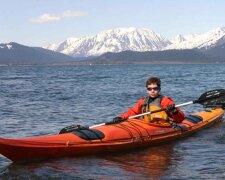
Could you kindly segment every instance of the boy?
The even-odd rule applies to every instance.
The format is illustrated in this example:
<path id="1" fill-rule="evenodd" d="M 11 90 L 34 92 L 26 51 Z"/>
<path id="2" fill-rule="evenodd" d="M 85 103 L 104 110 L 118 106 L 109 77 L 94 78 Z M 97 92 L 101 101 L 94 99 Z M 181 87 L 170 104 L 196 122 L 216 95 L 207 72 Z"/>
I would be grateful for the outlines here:
<path id="1" fill-rule="evenodd" d="M 168 122 L 172 120 L 174 122 L 178 123 L 182 122 L 184 118 L 184 114 L 180 109 L 175 107 L 175 103 L 174 102 L 170 97 L 161 95 L 160 93 L 161 87 L 161 80 L 157 77 L 151 77 L 153 78 L 149 78 L 146 82 L 146 91 L 148 95 L 146 98 L 141 98 L 133 107 L 129 108 L 127 112 L 124 113 L 113 119 L 114 122 L 119 122 L 127 119 L 131 116 L 144 113 L 150 111 L 151 112 L 158 109 L 165 108 L 166 108 L 166 112 L 162 112 L 154 114 L 149 114 L 142 117 L 143 120 L 150 122 L 154 122 L 161 123 L 159 122 L 163 120 Z"/>

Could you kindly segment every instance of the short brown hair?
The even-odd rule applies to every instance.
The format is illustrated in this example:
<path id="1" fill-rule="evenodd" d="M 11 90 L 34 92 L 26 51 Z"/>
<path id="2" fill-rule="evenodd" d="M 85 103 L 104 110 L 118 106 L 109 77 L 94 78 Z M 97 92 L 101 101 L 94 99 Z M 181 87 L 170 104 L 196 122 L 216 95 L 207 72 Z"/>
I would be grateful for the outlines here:
<path id="1" fill-rule="evenodd" d="M 146 87 L 149 87 L 147 86 L 153 83 L 157 84 L 158 87 L 161 88 L 161 82 L 160 78 L 156 77 L 153 77 L 149 78 L 146 82 Z"/>

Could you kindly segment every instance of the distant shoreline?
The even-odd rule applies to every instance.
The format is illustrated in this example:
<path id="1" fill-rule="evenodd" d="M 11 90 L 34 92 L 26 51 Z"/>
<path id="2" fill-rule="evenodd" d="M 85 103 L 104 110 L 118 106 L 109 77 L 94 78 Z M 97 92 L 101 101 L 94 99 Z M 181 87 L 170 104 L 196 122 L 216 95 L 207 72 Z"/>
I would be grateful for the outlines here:
<path id="1" fill-rule="evenodd" d="M 211 62 L 213 63 L 205 62 L 186 62 L 188 63 L 180 62 L 146 62 L 134 63 L 136 62 L 128 63 L 92 63 L 84 62 L 80 63 L 76 62 L 69 62 L 67 63 L 63 63 L 45 64 L 0 64 L 0 67 L 21 67 L 38 66 L 88 66 L 105 65 L 180 65 L 191 64 L 195 65 L 202 64 L 225 64 L 225 62 Z"/>

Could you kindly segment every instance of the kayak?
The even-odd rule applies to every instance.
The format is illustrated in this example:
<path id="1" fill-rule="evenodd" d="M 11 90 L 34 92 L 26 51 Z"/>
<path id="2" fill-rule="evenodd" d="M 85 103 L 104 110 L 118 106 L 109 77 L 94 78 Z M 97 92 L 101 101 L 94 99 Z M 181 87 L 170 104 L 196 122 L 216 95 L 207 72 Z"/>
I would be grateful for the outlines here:
<path id="1" fill-rule="evenodd" d="M 105 125 L 89 129 L 78 129 L 68 133 L 57 134 L 53 135 L 19 138 L 14 139 L 12 138 L 0 138 L 0 154 L 1 154 L 14 162 L 23 161 L 30 161 L 51 158 L 70 156 L 88 155 L 92 154 L 112 152 L 119 152 L 147 146 L 150 146 L 184 137 L 198 131 L 203 128 L 208 127 L 221 120 L 224 114 L 224 110 L 220 107 L 215 109 L 202 111 L 186 116 L 182 123 L 176 124 L 169 126 L 163 126 L 156 124 L 154 124 L 136 119 L 131 119 L 117 124 Z"/>

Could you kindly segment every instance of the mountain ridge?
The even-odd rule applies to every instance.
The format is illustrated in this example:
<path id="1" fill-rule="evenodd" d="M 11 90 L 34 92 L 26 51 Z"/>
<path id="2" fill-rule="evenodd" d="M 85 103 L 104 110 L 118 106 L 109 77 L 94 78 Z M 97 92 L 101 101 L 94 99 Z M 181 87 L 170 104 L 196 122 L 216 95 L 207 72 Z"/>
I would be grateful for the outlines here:
<path id="1" fill-rule="evenodd" d="M 223 58 L 219 58 L 215 57 L 211 54 L 206 54 L 201 52 L 197 50 L 189 49 L 185 49 L 183 50 L 176 50 L 154 51 L 148 51 L 144 52 L 130 51 L 126 51 L 115 53 L 108 52 L 98 57 L 97 57 L 91 61 L 86 62 L 88 63 L 97 64 L 193 64 L 214 63 L 225 63 L 225 61 Z"/>
<path id="2" fill-rule="evenodd" d="M 13 42 L 0 44 L 0 64 L 28 65 L 30 64 L 34 65 L 53 64 L 85 64 L 100 63 L 104 64 L 107 63 L 111 64 L 120 63 L 197 63 L 225 63 L 225 28 L 217 28 L 202 34 L 182 35 L 177 35 L 174 39 L 170 40 L 150 30 L 143 28 L 119 28 L 111 30 L 104 31 L 97 35 L 86 38 L 69 38 L 62 44 L 52 45 L 52 48 L 57 48 L 59 52 L 39 47 L 32 47 L 26 46 Z M 66 55 L 65 53 L 74 52 L 74 47 L 78 53 L 74 56 Z M 172 47 L 177 44 L 181 44 L 180 48 Z M 86 56 L 87 51 L 92 55 Z M 74 42 L 78 42 L 78 44 L 74 44 Z M 94 54 L 98 51 L 98 55 Z"/>
<path id="3" fill-rule="evenodd" d="M 204 33 L 198 34 L 183 35 L 179 35 L 174 38 L 170 40 L 159 34 L 151 30 L 144 28 L 118 28 L 104 31 L 97 34 L 93 36 L 89 36 L 80 38 L 69 38 L 62 42 L 57 44 L 53 44 L 44 48 L 63 53 L 76 57 L 98 56 L 103 54 L 107 52 L 115 52 L 115 53 L 129 50 L 134 51 L 138 51 L 142 52 L 147 51 L 160 51 L 172 49 L 201 49 L 206 50 L 219 45 L 225 43 L 225 27 L 216 28 Z"/>
<path id="4" fill-rule="evenodd" d="M 70 61 L 74 60 L 74 58 L 67 55 L 41 48 L 42 47 L 31 47 L 19 44 L 14 42 L 9 42 L 11 43 L 1 43 L 0 46 L 0 64 L 11 64 L 26 65 L 33 64 L 31 65 L 45 64 L 49 64 L 58 63 L 64 61 Z"/>
<path id="5" fill-rule="evenodd" d="M 127 50 L 142 51 L 155 51 L 162 50 L 162 47 L 166 47 L 170 43 L 167 39 L 151 30 L 144 28 L 135 28 L 129 27 L 131 28 L 118 28 L 101 32 L 94 36 L 91 36 L 79 38 L 69 38 L 61 43 L 57 44 L 53 44 L 45 48 L 59 52 L 74 56 L 97 56 L 103 54 L 107 52 L 119 52 Z"/>

